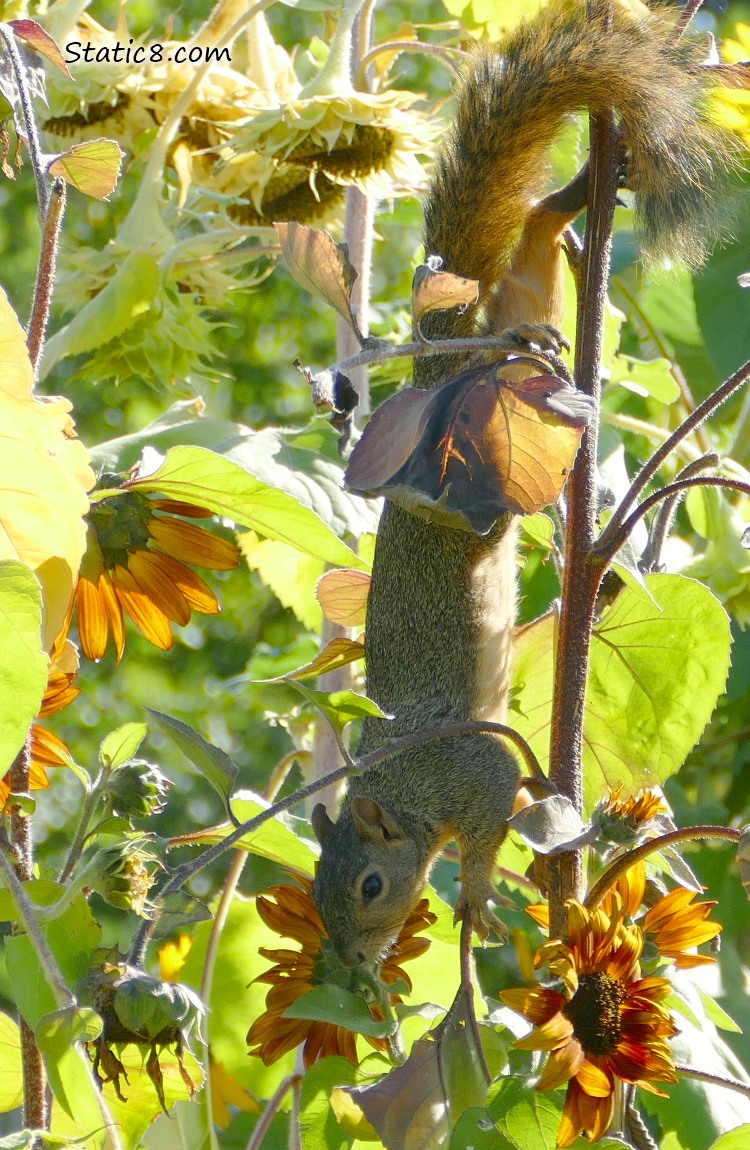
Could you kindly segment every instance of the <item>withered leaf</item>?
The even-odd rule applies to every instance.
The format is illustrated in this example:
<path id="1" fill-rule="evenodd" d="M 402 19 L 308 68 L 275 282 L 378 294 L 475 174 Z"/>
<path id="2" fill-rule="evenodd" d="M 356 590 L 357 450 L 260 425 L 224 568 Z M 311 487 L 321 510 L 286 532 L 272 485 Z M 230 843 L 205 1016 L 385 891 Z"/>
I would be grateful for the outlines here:
<path id="1" fill-rule="evenodd" d="M 540 510 L 558 500 L 576 455 L 584 429 L 594 411 L 592 401 L 556 375 L 545 375 L 519 381 L 503 377 L 509 365 L 495 364 L 469 368 L 434 390 L 406 388 L 378 407 L 352 454 L 344 480 L 352 492 L 387 497 L 426 519 L 485 535 L 505 512 L 529 513 Z"/>
<path id="2" fill-rule="evenodd" d="M 365 622 L 367 603 L 371 579 L 368 573 L 349 568 L 341 568 L 329 571 L 321 577 L 317 584 L 316 595 L 326 618 L 333 622 L 346 626 L 362 626 Z"/>
<path id="3" fill-rule="evenodd" d="M 328 303 L 350 324 L 360 342 L 362 338 L 354 315 L 351 308 L 351 291 L 358 274 L 348 258 L 348 245 L 337 244 L 327 232 L 294 222 L 276 222 L 275 226 L 282 249 L 282 253 L 292 275 L 304 288 Z"/>
<path id="4" fill-rule="evenodd" d="M 67 77 L 72 77 L 61 51 L 57 43 L 35 20 L 27 19 L 9 20 L 10 26 L 17 37 L 25 41 L 27 45 L 46 58 Z"/>
<path id="5" fill-rule="evenodd" d="M 478 302 L 480 286 L 479 281 L 462 277 L 440 270 L 439 263 L 431 256 L 426 263 L 419 266 L 414 275 L 412 290 L 412 312 L 414 324 L 418 329 L 421 318 L 430 311 L 470 306 Z"/>
<path id="6" fill-rule="evenodd" d="M 480 1058 L 468 1019 L 468 1008 L 465 991 L 460 989 L 446 1019 L 429 1037 L 415 1041 L 407 1061 L 374 1085 L 342 1088 L 356 1103 L 389 1150 L 411 1150 L 416 1147 L 447 1145 L 453 1123 L 466 1107 L 484 1104 L 487 1087 Z"/>

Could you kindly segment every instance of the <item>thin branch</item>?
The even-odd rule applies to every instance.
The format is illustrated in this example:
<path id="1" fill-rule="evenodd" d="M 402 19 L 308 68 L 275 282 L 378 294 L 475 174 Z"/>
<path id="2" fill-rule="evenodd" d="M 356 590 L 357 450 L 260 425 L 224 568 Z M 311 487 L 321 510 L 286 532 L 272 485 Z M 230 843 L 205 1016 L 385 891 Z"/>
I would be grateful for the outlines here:
<path id="1" fill-rule="evenodd" d="M 595 545 L 593 553 L 607 566 L 627 540 L 635 526 L 647 513 L 650 509 L 662 501 L 693 487 L 720 487 L 750 495 L 750 483 L 734 480 L 724 477 L 698 477 L 674 482 L 651 494 L 625 521 L 612 536 L 608 530 L 610 523 Z"/>
<path id="2" fill-rule="evenodd" d="M 668 49 L 679 41 L 687 29 L 694 17 L 703 5 L 704 0 L 686 0 L 685 5 L 682 11 L 673 31 L 668 38 L 665 45 Z"/>
<path id="3" fill-rule="evenodd" d="M 402 52 L 406 53 L 410 52 L 433 56 L 446 66 L 454 76 L 460 75 L 462 62 L 469 58 L 468 53 L 461 49 L 451 46 L 434 44 L 418 41 L 396 41 L 385 41 L 375 46 L 362 58 L 357 76 L 358 81 L 364 74 L 367 68 L 377 56 L 385 53 Z M 458 63 L 451 58 L 454 54 L 460 59 Z"/>
<path id="4" fill-rule="evenodd" d="M 670 846 L 689 841 L 711 839 L 721 839 L 739 843 L 742 834 L 737 830 L 718 825 L 702 825 L 679 829 L 651 839 L 616 859 L 599 879 L 585 901 L 587 909 L 594 910 L 620 877 L 632 867 L 652 854 Z"/>
<path id="5" fill-rule="evenodd" d="M 681 1064 L 675 1064 L 675 1070 L 679 1075 L 701 1081 L 743 1094 L 750 1098 L 750 1084 L 742 1082 L 736 1079 L 702 1071 L 698 1069 Z"/>
<path id="6" fill-rule="evenodd" d="M 442 339 L 431 341 L 421 340 L 399 345 L 376 343 L 338 362 L 333 369 L 345 374 L 362 365 L 379 363 L 398 358 L 426 355 L 447 355 L 459 352 L 508 350 L 508 338 L 501 336 L 481 336 L 465 338 Z M 508 352 L 506 363 L 528 363 L 546 373 L 550 372 L 550 362 L 541 356 L 535 356 L 524 353 Z"/>
<path id="7" fill-rule="evenodd" d="M 34 113 L 31 93 L 25 66 L 19 50 L 13 30 L 6 23 L 0 23 L 0 33 L 5 43 L 18 91 L 23 125 L 26 135 L 27 144 L 35 177 L 40 218 L 44 220 L 48 209 L 49 189 L 47 171 Z"/>
<path id="8" fill-rule="evenodd" d="M 182 887 L 185 883 L 231 848 L 239 844 L 244 837 L 253 833 L 269 820 L 299 804 L 318 792 L 343 780 L 354 770 L 358 772 L 369 770 L 408 749 L 440 739 L 462 734 L 496 734 L 505 737 L 518 749 L 532 772 L 541 778 L 545 778 L 540 765 L 530 746 L 517 732 L 503 724 L 474 720 L 446 724 L 402 737 L 352 762 L 352 767 L 343 766 L 308 784 L 237 827 L 223 840 L 210 846 L 196 859 L 177 867 L 157 896 L 161 900 Z M 127 962 L 136 966 L 142 965 L 154 920 L 143 920 L 131 945 Z"/>
<path id="9" fill-rule="evenodd" d="M 461 989 L 465 996 L 469 1026 L 475 1046 L 480 1064 L 487 1086 L 492 1083 L 492 1075 L 488 1065 L 482 1043 L 476 1016 L 474 1001 L 474 989 L 472 975 L 472 936 L 473 930 L 471 918 L 471 911 L 467 908 L 462 919 L 460 935 L 460 953 Z"/>
<path id="10" fill-rule="evenodd" d="M 245 1150 L 259 1150 L 272 1121 L 278 1111 L 285 1096 L 298 1083 L 302 1080 L 303 1075 L 291 1075 L 283 1080 L 272 1097 L 267 1104 L 264 1111 L 257 1124 L 247 1145 Z"/>
<path id="11" fill-rule="evenodd" d="M 677 512 L 685 493 L 680 493 L 664 501 L 654 518 L 651 528 L 647 545 L 641 556 L 639 564 L 640 570 L 646 573 L 659 570 L 661 561 L 661 553 L 672 529 Z M 721 462 L 717 453 L 710 453 L 690 463 L 677 475 L 676 483 L 694 477 L 704 471 L 717 468 Z"/>
<path id="12" fill-rule="evenodd" d="M 747 361 L 722 385 L 697 407 L 669 437 L 644 465 L 632 482 L 629 490 L 600 536 L 597 542 L 597 552 L 607 553 L 611 550 L 610 545 L 611 537 L 619 531 L 630 509 L 663 463 L 682 440 L 698 427 L 750 379 L 750 361 Z"/>
<path id="13" fill-rule="evenodd" d="M 44 343 L 54 286 L 58 252 L 59 237 L 66 205 L 66 186 L 63 179 L 54 179 L 43 225 L 41 249 L 33 300 L 32 310 L 27 332 L 27 343 L 30 360 L 36 377 Z"/>

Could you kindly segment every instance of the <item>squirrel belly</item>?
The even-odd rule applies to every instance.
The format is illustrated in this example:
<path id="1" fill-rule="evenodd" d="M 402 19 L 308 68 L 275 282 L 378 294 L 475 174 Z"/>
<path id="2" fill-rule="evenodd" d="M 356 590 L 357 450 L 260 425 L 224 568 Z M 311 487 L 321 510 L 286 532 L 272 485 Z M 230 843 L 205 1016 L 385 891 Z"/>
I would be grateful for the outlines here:
<path id="1" fill-rule="evenodd" d="M 422 331 L 430 339 L 561 323 L 564 231 L 585 206 L 587 180 L 581 177 L 544 199 L 549 149 L 570 112 L 616 108 L 628 154 L 628 185 L 635 193 L 643 239 L 652 252 L 699 261 L 715 193 L 733 162 L 732 146 L 703 112 L 708 78 L 699 65 L 704 54 L 681 42 L 668 50 L 664 45 L 671 26 L 665 15 L 617 11 L 611 32 L 588 23 L 582 10 L 552 5 L 515 29 L 497 50 L 479 49 L 458 89 L 454 125 L 443 142 L 425 205 L 425 251 L 442 256 L 446 271 L 482 281 L 481 303 L 463 313 L 439 311 L 423 316 Z M 378 959 L 393 943 L 422 890 L 437 854 L 450 838 L 458 841 L 462 884 L 455 915 L 469 910 L 473 927 L 485 938 L 490 924 L 504 929 L 486 908 L 495 893 L 491 880 L 496 853 L 505 835 L 519 777 L 517 762 L 498 736 L 448 736 L 404 752 L 350 780 L 337 822 L 318 804 L 311 819 L 322 849 L 312 893 L 335 949 L 348 965 Z M 389 502 L 378 531 L 366 629 L 367 692 L 393 720 L 366 719 L 357 753 L 364 754 L 394 737 L 452 721 L 505 718 L 516 595 L 515 520 L 509 514 L 484 537 L 428 522 Z M 415 358 L 414 385 L 436 388 L 463 368 L 493 357 L 458 354 Z"/>

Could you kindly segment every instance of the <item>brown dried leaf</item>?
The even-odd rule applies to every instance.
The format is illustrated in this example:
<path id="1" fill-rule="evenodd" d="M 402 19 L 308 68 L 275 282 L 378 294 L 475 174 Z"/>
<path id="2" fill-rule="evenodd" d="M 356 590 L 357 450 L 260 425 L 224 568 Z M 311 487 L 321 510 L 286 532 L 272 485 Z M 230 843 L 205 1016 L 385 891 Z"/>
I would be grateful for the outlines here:
<path id="1" fill-rule="evenodd" d="M 407 387 L 377 409 L 351 456 L 345 480 L 350 490 L 363 494 L 384 495 L 422 517 L 484 535 L 502 513 L 532 513 L 556 502 L 562 491 L 592 409 L 592 401 L 553 374 L 519 381 L 504 380 L 502 364 L 470 368 L 431 392 Z"/>
<path id="2" fill-rule="evenodd" d="M 421 318 L 428 313 L 437 310 L 470 307 L 478 302 L 480 287 L 479 281 L 462 277 L 438 269 L 433 262 L 429 261 L 418 267 L 414 275 L 412 291 L 412 310 L 414 325 L 418 328 Z"/>
<path id="3" fill-rule="evenodd" d="M 349 568 L 341 568 L 329 571 L 317 582 L 316 595 L 325 616 L 330 621 L 346 626 L 363 626 L 365 621 L 371 577 L 368 573 Z"/>
<path id="4" fill-rule="evenodd" d="M 348 258 L 348 245 L 336 243 L 327 232 L 309 227 L 295 222 L 276 222 L 275 226 L 285 260 L 293 276 L 305 289 L 329 303 L 352 327 L 358 339 L 362 339 L 351 308 L 351 291 L 358 274 Z"/>
<path id="5" fill-rule="evenodd" d="M 48 60 L 66 76 L 72 77 L 61 51 L 57 43 L 35 20 L 27 19 L 9 20 L 10 26 L 18 38 L 24 40 L 26 44 Z"/>

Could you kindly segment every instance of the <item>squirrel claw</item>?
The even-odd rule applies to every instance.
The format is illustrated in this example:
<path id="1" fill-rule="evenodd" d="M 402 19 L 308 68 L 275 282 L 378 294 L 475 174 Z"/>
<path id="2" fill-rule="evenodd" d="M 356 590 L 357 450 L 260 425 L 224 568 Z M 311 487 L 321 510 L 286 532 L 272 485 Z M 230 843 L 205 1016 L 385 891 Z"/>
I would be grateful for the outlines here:
<path id="1" fill-rule="evenodd" d="M 501 333 L 501 337 L 510 345 L 521 348 L 533 347 L 544 353 L 559 356 L 563 349 L 570 350 L 570 344 L 562 334 L 552 325 L 542 323 L 536 324 L 522 323 L 512 328 L 508 328 Z"/>
<path id="2" fill-rule="evenodd" d="M 464 885 L 455 904 L 454 913 L 454 925 L 462 921 L 467 910 L 469 911 L 471 924 L 473 930 L 484 944 L 487 939 L 492 928 L 500 939 L 504 943 L 510 935 L 507 926 L 489 909 L 488 902 L 505 901 L 498 894 L 490 883 L 482 884 L 481 890 L 476 883 L 469 892 Z"/>

